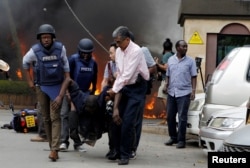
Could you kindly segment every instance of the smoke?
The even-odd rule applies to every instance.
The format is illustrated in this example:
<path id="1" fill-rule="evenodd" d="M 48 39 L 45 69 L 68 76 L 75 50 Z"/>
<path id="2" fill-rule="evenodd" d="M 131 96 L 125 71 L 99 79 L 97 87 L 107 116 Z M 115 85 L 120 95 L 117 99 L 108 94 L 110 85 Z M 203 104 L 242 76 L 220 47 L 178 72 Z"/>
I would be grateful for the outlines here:
<path id="1" fill-rule="evenodd" d="M 124 1 L 118 0 L 110 0 L 106 1 L 102 0 L 68 0 L 68 2 L 78 17 L 81 21 L 101 44 L 107 48 L 112 41 L 113 40 L 111 36 L 113 30 L 117 27 L 121 25 L 127 26 L 134 33 L 137 44 L 146 45 L 151 51 L 157 55 L 160 55 L 162 48 L 162 44 L 167 37 L 172 39 L 173 43 L 182 37 L 182 30 L 177 23 L 178 15 L 178 10 L 181 0 L 158 0 L 154 1 L 150 0 L 128 0 Z M 56 31 L 57 40 L 62 41 L 66 47 L 68 56 L 76 52 L 76 47 L 80 39 L 86 37 L 91 38 L 88 32 L 86 32 L 71 13 L 64 0 L 45 0 L 41 1 L 27 0 L 0 0 L 0 17 L 1 21 L 0 38 L 1 42 L 0 47 L 0 59 L 2 59 L 9 63 L 12 69 L 11 76 L 13 76 L 17 68 L 21 68 L 21 63 L 12 64 L 12 62 L 17 56 L 15 49 L 19 44 L 15 44 L 15 42 L 10 31 L 12 27 L 16 31 L 20 42 L 25 46 L 23 50 L 27 52 L 31 45 L 37 42 L 36 37 L 37 29 L 41 24 L 48 23 L 54 26 Z M 107 53 L 95 42 L 95 57 L 97 58 L 99 66 L 99 72 L 103 72 L 104 65 L 109 58 Z M 10 24 L 10 16 L 12 18 L 15 24 L 13 25 Z M 6 15 L 8 7 L 12 16 Z M 8 5 L 6 8 L 6 1 Z"/>

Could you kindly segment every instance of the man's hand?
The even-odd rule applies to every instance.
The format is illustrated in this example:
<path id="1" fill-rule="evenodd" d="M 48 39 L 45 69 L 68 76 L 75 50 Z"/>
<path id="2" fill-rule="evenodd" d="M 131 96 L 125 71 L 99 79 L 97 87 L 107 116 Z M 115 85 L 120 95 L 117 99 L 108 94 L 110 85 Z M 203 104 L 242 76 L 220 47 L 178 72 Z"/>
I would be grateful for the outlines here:
<path id="1" fill-rule="evenodd" d="M 119 111 L 118 108 L 114 108 L 113 112 L 113 116 L 112 117 L 115 124 L 120 125 L 122 122 L 122 120 L 119 115 Z"/>
<path id="2" fill-rule="evenodd" d="M 62 103 L 62 98 L 64 97 L 58 96 L 57 96 L 55 100 L 52 102 L 51 106 L 53 110 L 56 110 L 60 108 Z"/>
<path id="3" fill-rule="evenodd" d="M 157 65 L 158 63 L 159 65 L 159 58 L 158 57 L 154 57 L 154 59 Z"/>
<path id="4" fill-rule="evenodd" d="M 196 99 L 195 98 L 195 90 L 192 90 L 192 92 L 190 98 L 192 100 Z"/>
<path id="5" fill-rule="evenodd" d="M 168 84 L 165 84 L 162 91 L 164 94 L 168 94 L 167 93 Z"/>
<path id="6" fill-rule="evenodd" d="M 107 92 L 112 100 L 114 100 L 115 94 L 115 92 L 113 92 L 112 88 L 107 91 Z"/>
<path id="7" fill-rule="evenodd" d="M 31 90 L 34 91 L 35 91 L 35 87 L 33 82 L 32 81 L 28 81 L 28 85 Z"/>

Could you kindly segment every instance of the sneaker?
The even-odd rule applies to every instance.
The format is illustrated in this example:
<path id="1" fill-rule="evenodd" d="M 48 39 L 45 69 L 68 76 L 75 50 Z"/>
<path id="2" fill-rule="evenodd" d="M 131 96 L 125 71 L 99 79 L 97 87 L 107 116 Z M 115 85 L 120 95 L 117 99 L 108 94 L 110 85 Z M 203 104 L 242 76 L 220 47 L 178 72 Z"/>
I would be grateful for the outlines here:
<path id="1" fill-rule="evenodd" d="M 86 148 L 83 147 L 83 145 L 78 146 L 74 147 L 75 150 L 81 152 L 87 152 Z"/>
<path id="2" fill-rule="evenodd" d="M 130 159 L 132 160 L 136 159 L 136 155 L 137 156 L 135 151 L 132 151 L 130 155 Z"/>
<path id="3" fill-rule="evenodd" d="M 33 137 L 31 138 L 30 141 L 35 142 L 48 142 L 47 139 L 42 137 L 38 135 L 39 136 Z"/>
<path id="4" fill-rule="evenodd" d="M 61 152 L 62 151 L 63 152 L 68 150 L 68 145 L 66 143 L 62 143 L 59 148 Z"/>
<path id="5" fill-rule="evenodd" d="M 114 102 L 111 100 L 109 100 L 106 104 L 106 110 L 107 114 L 111 115 L 112 117 L 113 112 L 113 108 Z"/>

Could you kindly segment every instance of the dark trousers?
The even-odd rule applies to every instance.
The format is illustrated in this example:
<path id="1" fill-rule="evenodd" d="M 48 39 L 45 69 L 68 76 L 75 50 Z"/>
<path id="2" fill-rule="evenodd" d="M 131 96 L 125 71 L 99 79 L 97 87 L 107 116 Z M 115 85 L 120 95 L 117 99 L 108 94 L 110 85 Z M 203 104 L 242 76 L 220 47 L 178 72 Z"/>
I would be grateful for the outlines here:
<path id="1" fill-rule="evenodd" d="M 143 117 L 145 102 L 146 96 L 144 100 L 145 101 L 142 101 L 140 106 L 138 114 L 137 114 L 135 126 L 133 130 L 134 131 L 132 137 L 133 135 L 132 140 L 132 146 L 131 150 L 136 152 L 139 145 L 141 134 L 142 127 Z"/>
<path id="2" fill-rule="evenodd" d="M 146 82 L 147 81 L 142 81 L 139 83 L 125 86 L 121 91 L 122 93 L 122 97 L 119 104 L 120 117 L 122 118 L 122 124 L 118 126 L 119 125 L 114 125 L 114 137 L 116 137 L 115 142 L 115 146 L 118 153 L 120 153 L 120 157 L 123 159 L 129 159 L 129 156 L 131 152 L 132 140 L 133 135 L 135 126 L 136 124 L 136 118 L 141 108 L 142 102 L 145 101 L 145 96 L 147 87 Z"/>
<path id="3" fill-rule="evenodd" d="M 107 103 L 105 99 L 106 96 L 110 96 L 107 93 L 108 90 L 112 88 L 108 85 L 104 87 L 103 90 L 98 97 L 98 103 L 102 111 L 105 111 L 105 132 L 109 133 L 108 134 L 108 140 L 109 148 L 110 150 L 114 150 L 115 146 L 114 148 L 114 138 L 116 137 L 113 137 L 113 129 L 114 125 L 112 116 L 112 112 L 111 112 L 106 109 L 106 105 Z"/>
<path id="4" fill-rule="evenodd" d="M 190 94 L 180 97 L 174 97 L 168 94 L 168 99 L 167 97 L 168 103 L 167 108 L 168 116 L 167 120 L 168 124 L 168 130 L 170 138 L 174 140 L 180 141 L 185 143 L 186 137 L 187 118 L 187 115 L 190 103 Z M 178 133 L 177 131 L 177 127 L 176 116 L 178 113 Z"/>

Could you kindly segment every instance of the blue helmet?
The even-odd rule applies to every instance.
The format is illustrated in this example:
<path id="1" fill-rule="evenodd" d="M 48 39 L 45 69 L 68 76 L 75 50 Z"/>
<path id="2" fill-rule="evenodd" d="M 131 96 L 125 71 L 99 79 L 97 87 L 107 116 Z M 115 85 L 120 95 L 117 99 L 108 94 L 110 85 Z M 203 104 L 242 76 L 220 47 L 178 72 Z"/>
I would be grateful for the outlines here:
<path id="1" fill-rule="evenodd" d="M 49 24 L 44 24 L 40 26 L 37 33 L 37 39 L 40 39 L 40 36 L 43 34 L 51 34 L 53 38 L 56 38 L 55 34 L 55 30 L 54 27 Z"/>
<path id="2" fill-rule="evenodd" d="M 78 46 L 78 48 L 79 52 L 88 53 L 89 53 L 93 52 L 94 48 L 94 46 L 92 40 L 91 40 L 87 38 L 84 38 L 80 40 Z"/>

